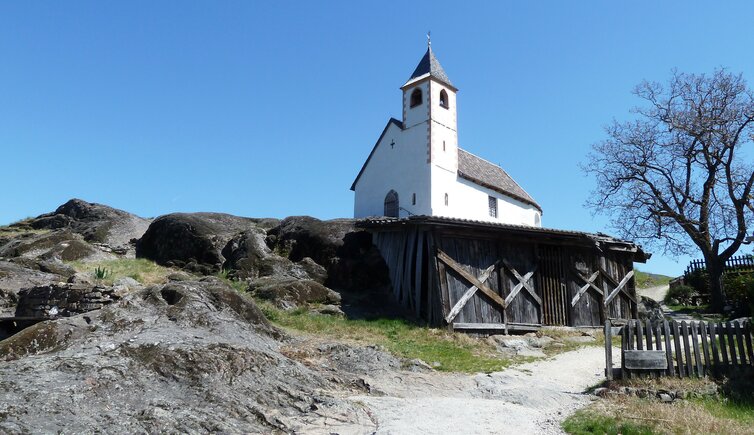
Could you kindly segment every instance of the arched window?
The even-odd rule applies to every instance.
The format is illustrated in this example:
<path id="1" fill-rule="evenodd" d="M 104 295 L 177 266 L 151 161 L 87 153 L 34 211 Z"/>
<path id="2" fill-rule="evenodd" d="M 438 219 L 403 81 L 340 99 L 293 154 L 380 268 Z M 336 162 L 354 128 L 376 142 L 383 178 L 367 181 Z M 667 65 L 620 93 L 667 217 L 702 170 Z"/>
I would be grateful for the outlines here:
<path id="1" fill-rule="evenodd" d="M 449 104 L 448 95 L 446 91 L 445 90 L 441 90 L 440 95 L 440 106 L 447 109 L 449 108 Z"/>
<path id="2" fill-rule="evenodd" d="M 448 193 L 445 193 L 444 198 L 444 202 L 445 206 L 448 206 L 449 204 L 449 198 Z"/>
<path id="3" fill-rule="evenodd" d="M 399 209 L 399 200 L 397 192 L 391 190 L 386 196 L 384 202 L 384 215 L 387 217 L 398 217 Z"/>
<path id="4" fill-rule="evenodd" d="M 412 196 L 412 205 L 416 205 L 416 193 L 413 193 Z"/>
<path id="5" fill-rule="evenodd" d="M 535 226 L 537 227 L 541 227 L 541 218 L 539 213 L 535 213 Z"/>
<path id="6" fill-rule="evenodd" d="M 416 88 L 411 94 L 410 99 L 410 107 L 412 108 L 418 106 L 422 104 L 422 92 L 420 88 Z"/>

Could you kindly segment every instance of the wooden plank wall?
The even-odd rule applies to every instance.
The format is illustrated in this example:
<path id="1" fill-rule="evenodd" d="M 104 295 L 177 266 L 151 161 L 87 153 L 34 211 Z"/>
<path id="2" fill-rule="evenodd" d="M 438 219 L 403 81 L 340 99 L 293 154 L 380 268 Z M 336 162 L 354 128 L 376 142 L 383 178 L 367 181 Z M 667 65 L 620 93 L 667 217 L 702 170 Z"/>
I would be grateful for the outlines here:
<path id="1" fill-rule="evenodd" d="M 500 325 L 505 324 L 589 326 L 601 326 L 606 319 L 628 319 L 636 316 L 635 305 L 621 291 L 605 311 L 602 300 L 633 267 L 631 253 L 610 253 L 601 254 L 590 248 L 551 243 L 515 241 L 482 233 L 471 233 L 458 230 L 437 231 L 433 228 L 419 226 L 373 232 L 373 240 L 389 267 L 394 299 L 432 326 L 446 326 L 445 318 L 472 285 L 456 271 L 437 259 L 437 250 L 444 252 L 469 274 L 479 278 L 493 263 L 497 265 L 483 284 L 505 300 L 520 281 L 508 267 L 514 268 L 521 277 L 534 270 L 530 283 L 535 293 L 542 301 L 541 306 L 525 289 L 519 291 L 505 311 L 479 290 L 465 304 L 451 323 Z M 602 295 L 591 289 L 583 292 L 574 307 L 571 302 L 585 284 L 584 280 L 602 268 L 612 280 L 598 277 L 593 284 L 608 291 Z M 626 290 L 635 296 L 632 279 Z"/>

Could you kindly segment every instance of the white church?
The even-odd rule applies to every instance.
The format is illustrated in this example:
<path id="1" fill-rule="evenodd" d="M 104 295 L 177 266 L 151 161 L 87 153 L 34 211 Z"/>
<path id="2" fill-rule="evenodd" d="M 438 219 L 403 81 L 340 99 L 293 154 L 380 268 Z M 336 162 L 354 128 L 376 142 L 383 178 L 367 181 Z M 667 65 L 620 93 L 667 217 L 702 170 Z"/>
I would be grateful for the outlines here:
<path id="1" fill-rule="evenodd" d="M 451 82 L 428 44 L 428 49 L 409 79 L 401 88 L 403 95 L 403 107 L 402 122 L 391 117 L 351 187 L 355 194 L 354 216 L 358 218 L 382 216 L 400 218 L 416 215 L 434 216 L 490 222 L 541 227 L 542 209 L 526 191 L 522 188 L 500 167 L 458 147 L 456 89 Z"/>

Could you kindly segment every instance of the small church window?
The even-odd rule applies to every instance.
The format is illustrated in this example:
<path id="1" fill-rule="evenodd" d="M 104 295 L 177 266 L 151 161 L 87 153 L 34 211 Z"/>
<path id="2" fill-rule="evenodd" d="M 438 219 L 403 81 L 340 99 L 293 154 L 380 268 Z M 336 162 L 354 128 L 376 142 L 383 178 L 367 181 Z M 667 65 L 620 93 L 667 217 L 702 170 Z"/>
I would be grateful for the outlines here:
<path id="1" fill-rule="evenodd" d="M 488 196 L 488 201 L 489 215 L 492 217 L 497 218 L 498 216 L 498 207 L 497 200 L 498 199 L 493 196 Z"/>
<path id="2" fill-rule="evenodd" d="M 445 206 L 448 206 L 449 204 L 449 198 L 448 193 L 445 193 L 444 198 L 444 202 Z"/>
<path id="3" fill-rule="evenodd" d="M 446 91 L 445 90 L 441 90 L 440 95 L 440 106 L 447 109 L 449 108 L 448 95 Z"/>
<path id="4" fill-rule="evenodd" d="M 443 141 L 443 151 L 446 151 L 446 143 L 447 142 Z"/>
<path id="5" fill-rule="evenodd" d="M 416 205 L 416 193 L 413 193 L 412 196 L 412 205 Z"/>
<path id="6" fill-rule="evenodd" d="M 535 213 L 535 226 L 539 227 L 540 225 L 541 227 L 541 218 L 539 213 Z"/>
<path id="7" fill-rule="evenodd" d="M 387 217 L 398 217 L 399 209 L 399 200 L 397 192 L 391 189 L 386 196 L 384 202 L 384 215 Z"/>
<path id="8" fill-rule="evenodd" d="M 417 88 L 411 93 L 410 100 L 410 107 L 412 108 L 418 106 L 422 104 L 422 93 L 421 89 Z"/>

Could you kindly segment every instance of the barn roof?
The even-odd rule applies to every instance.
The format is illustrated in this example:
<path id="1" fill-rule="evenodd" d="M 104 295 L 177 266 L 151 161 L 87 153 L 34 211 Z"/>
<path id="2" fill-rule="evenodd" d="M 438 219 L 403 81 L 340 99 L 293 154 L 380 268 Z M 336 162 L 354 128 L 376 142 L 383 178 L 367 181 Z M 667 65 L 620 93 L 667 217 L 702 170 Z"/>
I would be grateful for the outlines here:
<path id="1" fill-rule="evenodd" d="M 405 86 L 413 82 L 426 76 L 432 77 L 446 84 L 455 89 L 440 63 L 435 56 L 430 45 L 426 52 L 415 69 L 411 76 L 404 85 Z"/>
<path id="2" fill-rule="evenodd" d="M 459 148 L 458 151 L 458 176 L 464 178 L 477 184 L 536 207 L 541 213 L 542 209 L 527 192 L 510 177 L 501 167 Z"/>
<path id="3" fill-rule="evenodd" d="M 357 223 L 357 227 L 368 228 L 398 228 L 403 226 L 420 225 L 428 225 L 436 227 L 450 227 L 460 229 L 491 231 L 535 239 L 551 239 L 571 242 L 594 246 L 601 250 L 605 249 L 614 251 L 634 253 L 634 261 L 645 263 L 653 254 L 644 251 L 641 246 L 629 241 L 613 237 L 603 233 L 593 233 L 537 227 L 524 225 L 507 224 L 456 218 L 420 215 L 402 218 L 377 217 L 364 219 Z"/>

